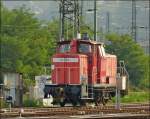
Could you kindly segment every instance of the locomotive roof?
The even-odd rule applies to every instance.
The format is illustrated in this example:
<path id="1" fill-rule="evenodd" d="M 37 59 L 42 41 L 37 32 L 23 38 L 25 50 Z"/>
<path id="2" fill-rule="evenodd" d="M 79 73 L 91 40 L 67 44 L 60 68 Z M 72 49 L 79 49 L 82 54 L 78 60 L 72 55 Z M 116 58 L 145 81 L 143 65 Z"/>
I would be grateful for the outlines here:
<path id="1" fill-rule="evenodd" d="M 99 42 L 88 40 L 84 40 L 80 39 L 82 40 L 72 39 L 75 40 L 76 40 L 83 43 L 88 43 L 92 44 L 103 45 L 105 43 Z M 70 41 L 72 40 L 67 40 L 65 41 L 59 41 L 58 44 L 63 44 L 72 42 Z"/>

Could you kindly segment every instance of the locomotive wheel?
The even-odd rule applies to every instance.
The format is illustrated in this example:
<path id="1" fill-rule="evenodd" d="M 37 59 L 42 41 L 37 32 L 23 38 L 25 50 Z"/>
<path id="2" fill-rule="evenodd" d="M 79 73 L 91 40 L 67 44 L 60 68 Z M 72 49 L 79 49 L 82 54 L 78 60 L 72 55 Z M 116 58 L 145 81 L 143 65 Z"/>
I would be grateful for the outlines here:
<path id="1" fill-rule="evenodd" d="M 97 97 L 95 101 L 95 105 L 98 106 L 99 105 L 101 101 L 100 97 Z"/>
<path id="2" fill-rule="evenodd" d="M 77 96 L 72 96 L 70 100 L 73 106 L 76 106 L 78 102 L 78 100 L 79 100 Z"/>
<path id="3" fill-rule="evenodd" d="M 77 101 L 73 100 L 72 103 L 73 106 L 76 106 L 77 105 Z"/>
<path id="4" fill-rule="evenodd" d="M 79 104 L 80 102 L 80 106 L 86 106 L 85 100 L 81 100 L 80 98 Z"/>
<path id="5" fill-rule="evenodd" d="M 64 107 L 65 106 L 65 102 L 61 102 L 59 103 L 61 107 Z"/>
<path id="6" fill-rule="evenodd" d="M 103 96 L 102 99 L 102 104 L 105 106 L 107 102 L 107 98 L 106 100 Z"/>
<path id="7" fill-rule="evenodd" d="M 109 93 L 109 100 L 113 99 L 112 98 L 112 97 Z"/>
<path id="8" fill-rule="evenodd" d="M 59 103 L 61 107 L 64 107 L 66 103 L 64 99 L 60 99 L 60 102 Z"/>
<path id="9" fill-rule="evenodd" d="M 71 102 L 73 106 L 76 106 L 77 104 L 77 99 L 75 98 L 70 100 L 72 101 Z"/>

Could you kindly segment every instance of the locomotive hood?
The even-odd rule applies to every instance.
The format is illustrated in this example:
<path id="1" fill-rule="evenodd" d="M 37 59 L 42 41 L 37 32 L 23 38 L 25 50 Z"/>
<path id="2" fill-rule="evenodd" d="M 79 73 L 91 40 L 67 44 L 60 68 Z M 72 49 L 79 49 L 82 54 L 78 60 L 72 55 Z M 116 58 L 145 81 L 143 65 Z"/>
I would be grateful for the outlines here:
<path id="1" fill-rule="evenodd" d="M 88 74 L 88 64 L 87 57 L 86 55 L 76 54 L 71 54 L 67 53 L 65 54 L 57 54 L 52 57 L 52 82 L 55 84 L 66 85 L 64 84 L 69 85 L 80 85 L 82 81 L 81 80 L 86 78 L 87 80 Z"/>

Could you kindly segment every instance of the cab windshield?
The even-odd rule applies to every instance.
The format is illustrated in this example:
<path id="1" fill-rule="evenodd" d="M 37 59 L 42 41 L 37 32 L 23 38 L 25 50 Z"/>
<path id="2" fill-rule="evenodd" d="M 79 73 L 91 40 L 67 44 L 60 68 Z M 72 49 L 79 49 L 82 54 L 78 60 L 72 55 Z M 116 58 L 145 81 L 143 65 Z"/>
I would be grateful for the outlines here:
<path id="1" fill-rule="evenodd" d="M 89 44 L 80 43 L 78 48 L 80 49 L 78 49 L 80 53 L 91 53 L 92 51 L 91 45 Z"/>
<path id="2" fill-rule="evenodd" d="M 70 44 L 61 44 L 59 47 L 59 52 L 62 53 L 69 52 L 70 50 Z"/>

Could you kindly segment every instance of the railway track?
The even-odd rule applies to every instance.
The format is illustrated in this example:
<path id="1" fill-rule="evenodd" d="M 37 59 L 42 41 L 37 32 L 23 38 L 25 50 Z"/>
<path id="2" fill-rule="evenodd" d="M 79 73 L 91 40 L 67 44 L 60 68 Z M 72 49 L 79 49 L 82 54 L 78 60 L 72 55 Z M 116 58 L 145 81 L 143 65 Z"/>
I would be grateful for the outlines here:
<path id="1" fill-rule="evenodd" d="M 33 117 L 40 116 L 38 117 L 45 116 L 68 115 L 81 115 L 98 114 L 111 114 L 122 113 L 139 114 L 143 114 L 148 115 L 150 112 L 150 104 L 136 104 L 132 105 L 122 105 L 120 109 L 121 110 L 115 109 L 115 106 L 97 106 L 93 107 L 89 106 L 81 107 L 57 107 L 51 108 L 53 107 L 47 108 L 24 108 L 22 112 L 20 108 L 13 108 L 11 111 L 11 112 L 5 110 L 1 110 L 0 116 L 4 118 L 9 117 L 16 117 L 20 116 L 25 117 Z"/>

